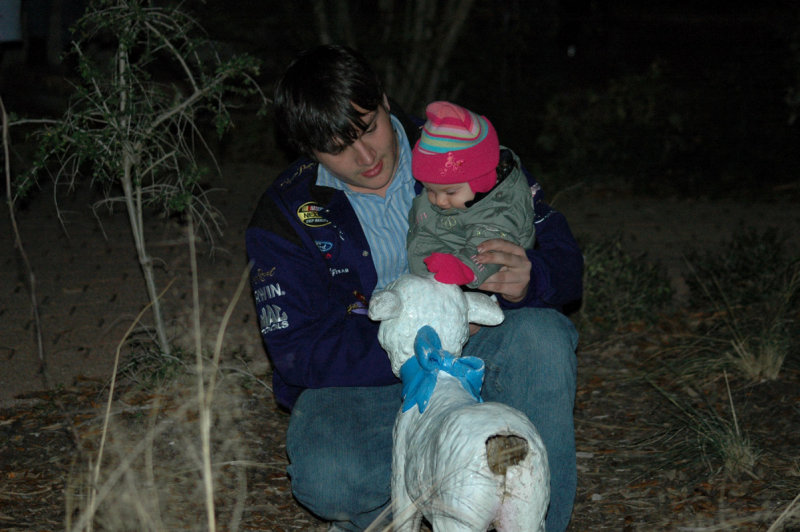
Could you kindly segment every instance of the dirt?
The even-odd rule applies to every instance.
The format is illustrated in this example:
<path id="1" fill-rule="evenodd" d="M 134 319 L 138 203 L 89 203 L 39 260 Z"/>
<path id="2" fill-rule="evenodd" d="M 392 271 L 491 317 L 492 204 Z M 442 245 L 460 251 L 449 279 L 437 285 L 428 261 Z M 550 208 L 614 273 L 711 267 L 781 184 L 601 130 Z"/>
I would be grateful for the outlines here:
<path id="1" fill-rule="evenodd" d="M 96 198 L 86 191 L 61 199 L 62 228 L 48 189 L 22 207 L 17 216 L 25 251 L 34 271 L 45 370 L 42 374 L 28 277 L 12 241 L 9 217 L 3 217 L 0 248 L 5 250 L 0 288 L 0 355 L 3 361 L 0 395 L 0 530 L 52 530 L 62 528 L 68 516 L 74 522 L 84 507 L 89 464 L 97 455 L 116 349 L 146 300 L 125 217 L 120 213 L 94 218 L 87 207 Z M 670 530 L 702 528 L 758 531 L 776 520 L 800 489 L 796 450 L 800 445 L 796 429 L 800 420 L 800 372 L 789 367 L 775 383 L 754 385 L 735 382 L 733 395 L 747 405 L 741 418 L 764 454 L 753 474 L 730 479 L 695 456 L 675 455 L 686 433 L 669 433 L 675 418 L 648 377 L 667 388 L 675 383 L 658 372 L 678 338 L 689 333 L 688 316 L 677 313 L 650 327 L 635 326 L 583 343 L 579 351 L 579 384 L 576 408 L 579 484 L 572 530 Z M 258 336 L 249 294 L 236 302 L 226 333 L 222 361 L 227 392 L 216 394 L 236 403 L 219 408 L 237 415 L 216 416 L 213 447 L 230 462 L 246 465 L 220 472 L 217 500 L 219 521 L 254 530 L 325 530 L 324 525 L 297 505 L 290 495 L 283 441 L 288 415 L 274 406 L 269 389 L 269 366 Z M 664 265 L 679 296 L 686 291 L 684 254 L 693 249 L 712 249 L 733 237 L 744 227 L 776 227 L 795 238 L 800 232 L 797 203 L 755 204 L 733 201 L 659 200 L 589 187 L 562 192 L 553 203 L 567 215 L 578 239 L 584 242 L 618 234 L 631 252 Z M 146 375 L 148 364 L 133 365 L 123 356 L 126 367 L 112 403 L 115 421 L 109 437 L 108 464 L 116 464 L 129 452 L 123 444 L 138 441 L 143 427 L 172 427 L 179 418 L 189 436 L 172 436 L 172 441 L 184 441 L 181 455 L 168 443 L 153 443 L 155 461 L 165 460 L 161 479 L 167 494 L 195 493 L 180 486 L 200 486 L 180 475 L 164 473 L 195 446 L 197 412 L 185 396 L 193 386 L 159 375 Z M 200 243 L 199 280 L 204 342 L 212 350 L 221 317 L 232 300 L 245 265 L 242 235 L 259 194 L 280 166 L 260 164 L 225 165 L 215 202 L 229 222 L 215 245 Z M 177 332 L 190 322 L 191 296 L 185 229 L 177 220 L 153 220 L 149 227 L 151 250 L 159 260 L 159 284 L 173 282 L 165 297 L 169 316 L 175 316 L 175 342 L 191 346 L 192 338 Z M 161 509 L 166 528 L 203 528 L 202 495 L 180 500 Z M 177 375 L 191 376 L 191 356 L 178 364 Z M 718 380 L 705 392 L 716 398 L 720 393 Z M 106 479 L 117 469 L 108 465 L 99 478 Z M 116 528 L 106 514 L 106 527 Z"/>

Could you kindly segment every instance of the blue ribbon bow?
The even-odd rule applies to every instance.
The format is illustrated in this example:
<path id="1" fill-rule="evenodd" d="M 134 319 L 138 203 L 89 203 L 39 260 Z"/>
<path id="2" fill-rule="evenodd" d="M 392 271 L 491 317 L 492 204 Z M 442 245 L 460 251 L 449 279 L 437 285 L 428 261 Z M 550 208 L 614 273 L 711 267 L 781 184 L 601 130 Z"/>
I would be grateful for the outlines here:
<path id="1" fill-rule="evenodd" d="M 402 394 L 403 402 L 402 411 L 406 412 L 417 404 L 420 414 L 424 412 L 435 387 L 439 371 L 443 371 L 457 378 L 462 385 L 478 402 L 483 402 L 480 393 L 485 369 L 483 361 L 476 357 L 466 357 L 458 358 L 442 348 L 440 339 L 437 332 L 431 327 L 426 325 L 420 328 L 417 334 L 414 345 L 416 355 L 405 362 L 401 368 L 400 372 L 403 385 Z"/>

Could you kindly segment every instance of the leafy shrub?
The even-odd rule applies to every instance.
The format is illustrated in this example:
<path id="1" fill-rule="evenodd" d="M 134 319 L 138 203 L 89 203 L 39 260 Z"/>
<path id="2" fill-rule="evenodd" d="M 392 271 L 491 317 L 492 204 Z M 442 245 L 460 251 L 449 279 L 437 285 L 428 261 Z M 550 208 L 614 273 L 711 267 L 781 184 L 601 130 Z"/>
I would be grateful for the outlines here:
<path id="1" fill-rule="evenodd" d="M 583 325 L 590 332 L 594 330 L 609 330 L 634 322 L 652 323 L 659 313 L 665 309 L 672 299 L 672 290 L 666 275 L 661 268 L 647 261 L 644 255 L 633 256 L 625 250 L 619 236 L 596 242 L 584 247 L 585 266 L 584 273 L 584 295 L 580 318 Z"/>
<path id="2" fill-rule="evenodd" d="M 246 54 L 223 59 L 193 18 L 173 6 L 160 7 L 152 0 L 93 0 L 76 26 L 76 40 L 72 42 L 80 78 L 72 100 L 62 119 L 38 132 L 39 151 L 31 174 L 22 178 L 17 190 L 20 194 L 30 189 L 38 176 L 46 175 L 70 190 L 82 183 L 100 187 L 106 196 L 92 208 L 123 206 L 128 218 L 137 255 L 151 307 L 160 351 L 167 355 L 171 352 L 155 273 L 143 222 L 153 208 L 167 216 L 177 212 L 188 219 L 190 228 L 198 227 L 212 242 L 214 234 L 221 231 L 223 221 L 220 213 L 210 202 L 200 182 L 204 171 L 195 155 L 199 148 L 209 148 L 199 124 L 201 115 L 214 124 L 219 135 L 232 126 L 227 103 L 262 94 L 254 78 L 259 72 L 259 62 Z"/>
<path id="3" fill-rule="evenodd" d="M 676 443 L 668 455 L 673 463 L 678 460 L 703 464 L 713 473 L 724 473 L 727 478 L 734 480 L 744 476 L 751 476 L 763 454 L 751 439 L 747 432 L 740 427 L 726 374 L 725 379 L 730 415 L 724 415 L 722 406 L 707 400 L 694 401 L 688 394 L 669 392 L 650 382 L 666 399 L 671 407 L 676 422 L 669 430 Z M 702 397 L 699 393 L 694 392 L 694 397 Z"/>
<path id="4" fill-rule="evenodd" d="M 760 233 L 752 229 L 740 231 L 738 236 L 725 244 L 723 252 L 690 255 L 689 263 L 694 273 L 687 281 L 691 291 L 690 304 L 709 315 L 699 323 L 699 334 L 715 348 L 706 350 L 708 355 L 726 366 L 732 366 L 747 378 L 755 381 L 776 379 L 788 355 L 794 352 L 800 340 L 795 326 L 798 318 L 798 303 L 800 291 L 800 257 L 788 258 L 784 241 L 773 227 Z"/>
<path id="5" fill-rule="evenodd" d="M 118 376 L 146 391 L 158 391 L 170 385 L 181 376 L 188 373 L 193 363 L 194 353 L 180 348 L 173 347 L 168 354 L 163 353 L 155 344 L 147 339 L 136 339 L 129 342 L 130 352 L 125 361 L 118 370 Z"/>
<path id="6" fill-rule="evenodd" d="M 722 244 L 722 251 L 695 251 L 688 254 L 687 260 L 694 274 L 686 280 L 691 291 L 690 304 L 697 308 L 717 308 L 721 300 L 728 300 L 733 306 L 742 305 L 747 306 L 772 299 L 782 291 L 787 273 L 793 268 L 793 262 L 787 255 L 786 240 L 775 227 L 771 227 L 760 232 L 755 229 L 743 227 L 737 230 L 735 236 Z"/>

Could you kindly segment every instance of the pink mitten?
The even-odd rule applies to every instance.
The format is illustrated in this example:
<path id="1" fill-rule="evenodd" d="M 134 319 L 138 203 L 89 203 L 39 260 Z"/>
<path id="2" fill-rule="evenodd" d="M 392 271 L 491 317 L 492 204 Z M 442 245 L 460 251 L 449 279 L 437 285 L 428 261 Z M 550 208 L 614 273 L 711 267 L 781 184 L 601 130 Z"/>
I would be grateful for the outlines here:
<path id="1" fill-rule="evenodd" d="M 452 284 L 465 285 L 471 282 L 475 279 L 474 273 L 461 261 L 453 255 L 449 254 L 435 252 L 423 260 L 429 271 L 435 274 L 434 277 L 437 281 L 447 284 Z"/>

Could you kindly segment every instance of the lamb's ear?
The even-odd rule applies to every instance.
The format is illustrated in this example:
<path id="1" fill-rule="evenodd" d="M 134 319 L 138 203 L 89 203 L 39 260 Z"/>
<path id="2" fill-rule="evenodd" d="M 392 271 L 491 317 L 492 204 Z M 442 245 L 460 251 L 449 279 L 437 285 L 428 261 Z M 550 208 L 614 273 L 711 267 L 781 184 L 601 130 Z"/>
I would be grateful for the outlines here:
<path id="1" fill-rule="evenodd" d="M 376 321 L 382 321 L 397 317 L 401 314 L 402 308 L 402 302 L 397 294 L 390 290 L 382 290 L 374 294 L 370 300 L 368 314 L 369 318 Z"/>
<path id="2" fill-rule="evenodd" d="M 492 298 L 485 294 L 476 292 L 465 292 L 468 304 L 468 314 L 469 322 L 481 325 L 497 325 L 503 322 L 504 316 L 502 309 Z"/>

